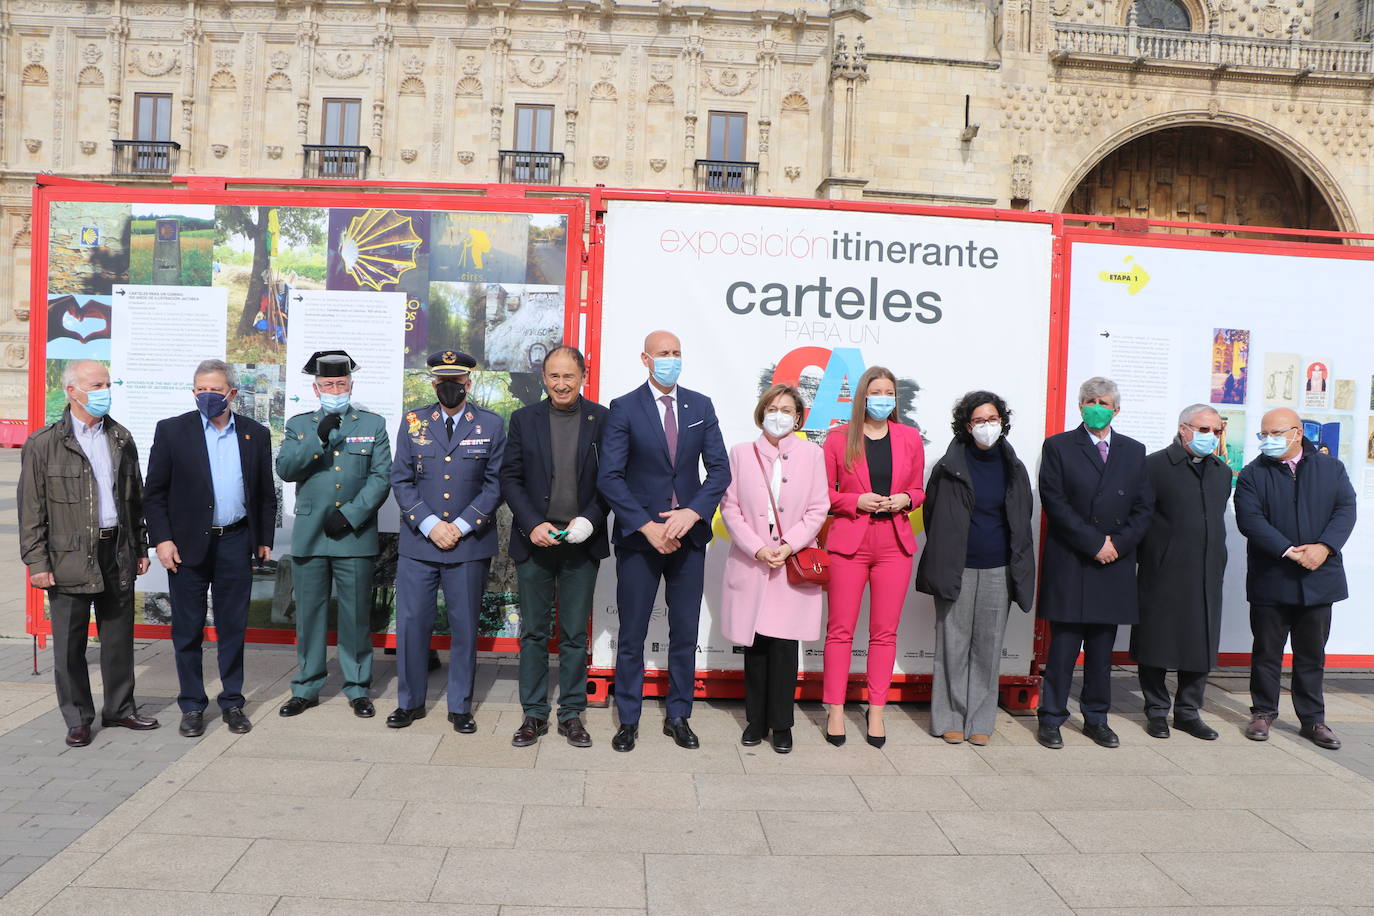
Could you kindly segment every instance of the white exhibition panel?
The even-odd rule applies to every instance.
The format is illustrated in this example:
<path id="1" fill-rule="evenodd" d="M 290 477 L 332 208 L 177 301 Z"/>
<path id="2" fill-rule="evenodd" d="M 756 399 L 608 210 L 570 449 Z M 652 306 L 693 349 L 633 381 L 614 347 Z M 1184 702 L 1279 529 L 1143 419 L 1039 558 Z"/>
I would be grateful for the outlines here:
<path id="1" fill-rule="evenodd" d="M 1048 370 L 1052 240 L 1049 224 L 783 207 L 611 201 L 607 210 L 598 399 L 607 404 L 647 379 L 639 358 L 646 333 L 664 327 L 682 340 L 684 365 L 680 384 L 713 400 L 727 448 L 759 435 L 751 419 L 758 394 L 776 372 L 777 381 L 800 379 L 813 401 L 806 426 L 818 433 L 849 418 L 847 390 L 869 365 L 885 365 L 908 387 L 919 388 L 907 417 L 926 434 L 926 471 L 949 445 L 951 405 L 968 390 L 983 388 L 1002 394 L 1014 412 L 1011 441 L 1033 475 L 1044 433 Z M 696 662 L 697 670 L 739 669 L 743 658 L 721 634 L 717 620 L 728 541 L 718 520 L 709 554 Z M 930 673 L 934 662 L 934 604 L 912 590 L 898 634 L 897 672 Z M 613 667 L 617 626 L 613 556 L 596 583 L 592 666 Z M 1013 610 L 1000 669 L 1010 675 L 1029 673 L 1032 653 L 1032 617 Z M 662 670 L 667 662 L 666 607 L 659 592 L 646 646 L 647 667 Z M 863 672 L 867 650 L 867 608 L 856 629 L 852 670 Z M 802 670 L 820 671 L 823 640 L 803 645 Z"/>
<path id="2" fill-rule="evenodd" d="M 1140 245 L 1073 242 L 1070 248 L 1069 336 L 1065 424 L 1078 423 L 1077 385 L 1094 374 L 1114 378 L 1121 391 L 1121 411 L 1112 428 L 1142 441 L 1151 453 L 1166 446 L 1175 434 L 1179 411 L 1192 403 L 1212 403 L 1227 419 L 1227 446 L 1244 445 L 1237 461 L 1247 463 L 1259 455 L 1256 437 L 1264 411 L 1284 405 L 1296 409 L 1314 436 L 1319 436 L 1346 465 L 1356 492 L 1361 516 L 1374 504 L 1374 442 L 1370 420 L 1374 412 L 1374 355 L 1369 346 L 1374 319 L 1362 306 L 1374 284 L 1374 260 Z M 1327 651 L 1331 656 L 1374 653 L 1374 621 L 1359 610 L 1374 585 L 1374 541 L 1368 521 L 1360 521 L 1343 553 L 1353 600 L 1336 605 Z M 1228 566 L 1225 579 L 1220 652 L 1249 654 L 1251 643 L 1245 588 L 1245 541 L 1235 528 L 1233 508 L 1228 507 Z M 1312 366 L 1321 366 L 1320 379 L 1309 388 L 1307 376 Z M 1127 648 L 1130 629 L 1122 627 L 1117 648 Z M 1229 357 L 1235 371 L 1226 374 L 1217 361 Z"/>

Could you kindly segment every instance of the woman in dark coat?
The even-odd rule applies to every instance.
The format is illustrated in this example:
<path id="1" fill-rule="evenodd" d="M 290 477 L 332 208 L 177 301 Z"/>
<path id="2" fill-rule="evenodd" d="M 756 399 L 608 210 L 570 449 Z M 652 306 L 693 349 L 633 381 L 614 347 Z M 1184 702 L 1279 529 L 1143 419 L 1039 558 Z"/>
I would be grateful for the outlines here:
<path id="1" fill-rule="evenodd" d="M 934 596 L 937 613 L 930 730 L 949 743 L 987 744 L 995 722 L 1002 643 L 1011 602 L 1029 612 L 1034 598 L 1035 560 L 1031 527 L 1032 503 L 1028 473 L 1004 437 L 1010 429 L 1010 411 L 1002 398 L 989 391 L 972 391 L 954 405 L 952 425 L 954 440 L 932 470 L 922 511 L 927 541 L 917 572 L 915 589 Z"/>
<path id="2" fill-rule="evenodd" d="M 1178 671 L 1178 689 L 1172 702 L 1175 728 L 1207 741 L 1219 737 L 1200 717 L 1207 677 L 1218 653 L 1221 622 L 1223 577 L 1227 560 L 1225 512 L 1231 493 L 1231 470 L 1215 453 L 1224 426 L 1218 411 L 1205 404 L 1195 404 L 1182 411 L 1174 443 L 1146 457 L 1146 468 L 1155 497 L 1155 509 L 1151 524 L 1138 549 L 1137 579 L 1140 619 L 1132 631 L 1131 650 L 1137 662 L 1149 735 L 1166 739 L 1170 733 L 1167 717 L 1172 704 L 1164 678 L 1168 670 Z"/>

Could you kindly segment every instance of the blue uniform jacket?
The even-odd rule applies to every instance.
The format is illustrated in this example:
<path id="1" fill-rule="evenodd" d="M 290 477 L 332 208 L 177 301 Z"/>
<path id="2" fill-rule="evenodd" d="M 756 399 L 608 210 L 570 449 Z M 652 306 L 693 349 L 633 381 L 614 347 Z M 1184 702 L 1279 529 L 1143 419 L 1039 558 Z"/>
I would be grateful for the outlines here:
<path id="1" fill-rule="evenodd" d="M 494 412 L 467 402 L 456 415 L 453 439 L 446 436 L 443 410 L 437 402 L 407 413 L 397 433 L 390 481 L 401 515 L 399 554 L 408 558 L 437 563 L 453 563 L 492 558 L 499 547 L 494 515 L 501 501 L 499 477 L 505 442 L 502 418 Z M 442 550 L 420 532 L 420 526 L 429 515 L 456 524 L 460 518 L 471 528 L 453 549 Z"/>
<path id="2" fill-rule="evenodd" d="M 670 461 L 660 409 L 648 382 L 611 402 L 602 442 L 602 457 L 597 486 L 614 512 L 613 542 L 636 551 L 653 549 L 638 528 L 650 521 L 663 522 L 659 514 L 672 508 L 674 491 L 680 507 L 691 508 L 702 518 L 684 538 L 700 549 L 712 539 L 711 521 L 731 478 L 728 457 L 712 402 L 703 394 L 677 387 L 678 435 L 676 461 Z M 703 464 L 707 473 L 704 482 L 699 474 Z"/>

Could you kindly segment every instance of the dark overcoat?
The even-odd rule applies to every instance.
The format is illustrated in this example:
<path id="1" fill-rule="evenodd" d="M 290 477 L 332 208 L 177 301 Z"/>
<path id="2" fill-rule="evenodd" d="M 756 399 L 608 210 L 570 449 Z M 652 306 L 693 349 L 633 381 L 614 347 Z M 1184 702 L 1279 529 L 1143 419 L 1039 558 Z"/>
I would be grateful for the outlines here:
<path id="1" fill-rule="evenodd" d="M 1042 559 L 1038 616 L 1055 622 L 1129 625 L 1137 622 L 1136 549 L 1150 523 L 1154 498 L 1145 468 L 1145 450 L 1141 443 L 1117 432 L 1111 434 L 1107 463 L 1103 464 L 1085 426 L 1080 425 L 1074 429 L 1048 438 L 1043 445 L 1039 481 L 1042 511 L 1048 523 Z M 1110 534 L 1120 558 L 1102 565 L 1095 558 Z"/>
<path id="2" fill-rule="evenodd" d="M 1227 560 L 1225 512 L 1231 493 L 1231 469 L 1213 454 L 1196 462 L 1186 447 L 1177 442 L 1146 457 L 1146 467 L 1155 501 L 1153 519 L 1139 548 L 1137 576 L 1140 618 L 1131 635 L 1131 652 L 1139 664 L 1174 670 L 1208 672 L 1216 661 L 1220 638 L 1223 578 Z"/>

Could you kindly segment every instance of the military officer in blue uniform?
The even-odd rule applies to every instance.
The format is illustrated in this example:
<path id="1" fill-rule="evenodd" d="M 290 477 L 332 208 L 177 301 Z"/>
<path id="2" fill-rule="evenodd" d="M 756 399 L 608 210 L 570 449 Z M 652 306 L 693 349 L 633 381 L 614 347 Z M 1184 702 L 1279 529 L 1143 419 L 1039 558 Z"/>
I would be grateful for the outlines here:
<path id="1" fill-rule="evenodd" d="M 431 354 L 427 360 L 438 402 L 407 413 L 398 432 L 391 479 L 401 519 L 396 580 L 397 616 L 398 707 L 386 720 L 388 727 L 402 728 L 426 714 L 427 652 L 435 617 L 438 589 L 443 587 L 451 635 L 451 654 L 448 681 L 448 718 L 458 733 L 476 732 L 471 706 L 475 673 L 478 618 L 490 563 L 499 545 L 494 515 L 501 500 L 499 475 L 504 447 L 504 428 L 500 415 L 467 401 L 475 358 L 457 350 L 445 350 Z"/>
<path id="2" fill-rule="evenodd" d="M 296 716 L 315 705 L 326 678 L 327 621 L 332 579 L 338 612 L 337 638 L 344 693 L 357 717 L 372 718 L 376 710 L 369 696 L 373 654 L 370 630 L 373 576 L 378 545 L 377 513 L 389 493 L 391 451 L 383 417 L 351 404 L 352 374 L 357 366 L 344 350 L 316 351 L 302 371 L 315 377 L 313 388 L 321 403 L 320 409 L 289 418 L 275 468 L 282 480 L 297 484 L 291 551 L 296 608 L 298 672 L 292 683 L 292 697 L 278 710 L 282 717 Z"/>

